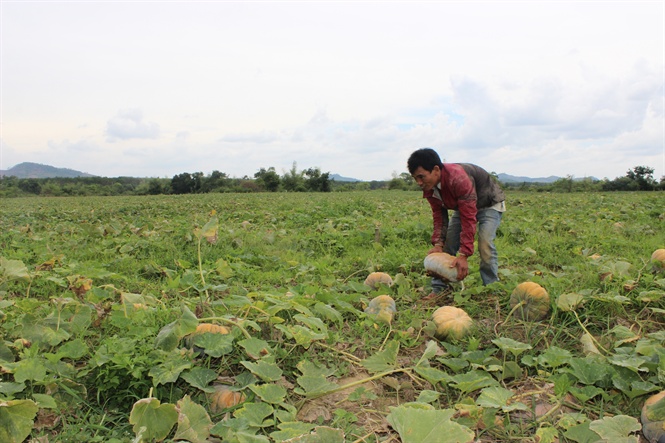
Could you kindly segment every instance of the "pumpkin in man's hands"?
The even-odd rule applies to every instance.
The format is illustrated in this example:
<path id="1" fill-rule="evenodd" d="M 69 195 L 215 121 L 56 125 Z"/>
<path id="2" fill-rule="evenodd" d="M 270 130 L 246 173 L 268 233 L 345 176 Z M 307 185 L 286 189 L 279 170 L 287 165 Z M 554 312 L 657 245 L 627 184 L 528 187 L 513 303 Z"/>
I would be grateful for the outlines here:
<path id="1" fill-rule="evenodd" d="M 442 279 L 442 280 L 450 282 L 458 282 L 457 274 L 457 268 L 451 265 L 455 259 L 455 257 L 443 252 L 440 253 L 436 252 L 427 255 L 424 260 L 424 265 L 425 269 L 430 276 Z"/>

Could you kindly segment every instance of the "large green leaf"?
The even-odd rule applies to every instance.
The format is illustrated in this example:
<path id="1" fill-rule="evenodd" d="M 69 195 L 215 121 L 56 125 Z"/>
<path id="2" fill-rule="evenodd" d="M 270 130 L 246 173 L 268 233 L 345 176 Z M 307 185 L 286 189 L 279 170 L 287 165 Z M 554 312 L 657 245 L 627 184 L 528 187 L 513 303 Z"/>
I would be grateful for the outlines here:
<path id="1" fill-rule="evenodd" d="M 148 441 L 152 440 L 161 441 L 167 437 L 171 430 L 178 420 L 178 413 L 175 405 L 167 403 L 161 404 L 159 400 L 155 398 L 144 398 L 134 403 L 129 419 L 129 423 L 133 425 L 133 429 L 137 436 L 140 432 L 144 441 Z"/>
<path id="2" fill-rule="evenodd" d="M 254 403 L 248 402 L 241 408 L 234 412 L 234 416 L 237 418 L 244 418 L 251 427 L 267 427 L 275 425 L 274 420 L 265 420 L 274 412 L 274 408 L 269 403 Z"/>
<path id="3" fill-rule="evenodd" d="M 450 385 L 458 389 L 464 393 L 468 393 L 490 386 L 498 385 L 498 382 L 486 372 L 478 370 L 474 370 L 463 374 L 459 374 L 452 377 Z"/>
<path id="4" fill-rule="evenodd" d="M 303 360 L 296 365 L 302 375 L 297 378 L 297 383 L 303 388 L 301 389 L 296 388 L 295 392 L 301 395 L 311 395 L 323 393 L 339 387 L 326 379 L 333 374 L 336 370 L 327 368 L 323 365 L 313 363 L 308 360 Z"/>
<path id="5" fill-rule="evenodd" d="M 186 440 L 192 443 L 203 443 L 207 442 L 210 435 L 210 429 L 212 426 L 212 422 L 205 409 L 200 405 L 192 401 L 187 394 L 184 398 L 177 402 L 178 420 L 178 426 L 174 438 L 176 440 Z"/>
<path id="6" fill-rule="evenodd" d="M 249 386 L 252 391 L 260 398 L 267 403 L 276 404 L 283 402 L 286 396 L 287 392 L 285 388 L 279 385 L 271 384 L 273 383 L 269 383 L 261 385 L 253 385 Z"/>
<path id="7" fill-rule="evenodd" d="M 30 433 L 32 429 L 34 420 L 39 408 L 37 404 L 31 400 L 12 400 L 10 401 L 0 401 L 0 441 L 4 443 L 21 443 Z"/>
<path id="8" fill-rule="evenodd" d="M 216 379 L 217 373 L 211 369 L 199 367 L 196 367 L 182 375 L 182 380 L 183 379 L 192 386 L 197 388 L 206 392 L 214 392 L 215 388 L 209 385 L 210 382 Z"/>
<path id="9" fill-rule="evenodd" d="M 4 257 L 0 257 L 0 284 L 5 282 L 19 280 L 23 280 L 28 281 L 30 277 L 29 271 L 23 262 L 19 260 L 9 260 Z"/>
<path id="10" fill-rule="evenodd" d="M 638 443 L 638 437 L 629 435 L 640 431 L 641 427 L 640 423 L 636 418 L 623 415 L 618 415 L 613 417 L 606 417 L 600 420 L 596 420 L 590 423 L 589 428 L 595 432 L 608 442 L 625 443 L 631 442 Z"/>
<path id="11" fill-rule="evenodd" d="M 163 327 L 159 332 L 155 341 L 155 348 L 166 351 L 170 351 L 176 348 L 183 337 L 195 331 L 198 325 L 198 318 L 183 304 L 181 317 L 175 321 Z"/>
<path id="12" fill-rule="evenodd" d="M 374 373 L 389 371 L 395 368 L 400 345 L 398 341 L 394 340 L 388 342 L 384 350 L 378 352 L 361 362 L 362 366 L 366 368 L 369 372 Z"/>
<path id="13" fill-rule="evenodd" d="M 260 360 L 256 362 L 241 361 L 240 363 L 244 366 L 254 374 L 264 381 L 268 382 L 280 380 L 283 373 L 281 369 L 277 364 L 272 361 Z"/>
<path id="14" fill-rule="evenodd" d="M 387 417 L 387 421 L 399 434 L 403 443 L 471 443 L 474 439 L 474 432 L 467 427 L 452 421 L 450 419 L 455 412 L 451 410 L 446 410 L 424 409 L 407 406 L 392 407 L 390 413 Z"/>
<path id="15" fill-rule="evenodd" d="M 186 359 L 180 353 L 172 352 L 170 357 L 164 362 L 156 366 L 154 366 L 149 370 L 148 375 L 153 378 L 153 384 L 155 387 L 161 384 L 172 383 L 176 381 L 180 375 L 181 372 L 192 367 L 192 362 Z"/>

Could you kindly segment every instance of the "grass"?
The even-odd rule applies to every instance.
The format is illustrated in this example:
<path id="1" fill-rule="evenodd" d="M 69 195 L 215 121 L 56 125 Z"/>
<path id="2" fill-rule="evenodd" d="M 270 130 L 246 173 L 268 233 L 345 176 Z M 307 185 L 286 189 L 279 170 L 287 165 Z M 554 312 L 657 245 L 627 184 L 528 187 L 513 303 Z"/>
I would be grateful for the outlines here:
<path id="1" fill-rule="evenodd" d="M 457 342 L 436 342 L 437 353 L 426 358 L 432 337 L 431 313 L 437 306 L 424 306 L 417 301 L 430 291 L 422 267 L 431 229 L 430 208 L 417 192 L 376 191 L 326 194 L 214 194 L 190 196 L 56 198 L 7 199 L 0 215 L 0 256 L 26 265 L 30 279 L 14 278 L 6 271 L 0 282 L 0 326 L 5 342 L 0 348 L 1 396 L 8 399 L 55 400 L 40 411 L 30 436 L 64 442 L 85 434 L 87 441 L 132 441 L 136 436 L 128 417 L 136 401 L 151 395 L 175 405 L 186 395 L 206 407 L 205 387 L 189 384 L 185 375 L 198 368 L 213 370 L 216 379 L 206 383 L 230 383 L 250 395 L 248 405 L 225 416 L 211 416 L 211 422 L 233 442 L 239 410 L 270 406 L 272 424 L 257 424 L 246 431 L 269 441 L 280 441 L 285 423 L 304 423 L 303 410 L 319 405 L 331 413 L 315 419 L 311 426 L 323 424 L 346 431 L 346 441 L 391 441 L 398 433 L 384 421 L 394 407 L 409 402 L 457 411 L 453 422 L 470 429 L 481 442 L 534 438 L 541 428 L 550 428 L 563 441 L 583 441 L 577 425 L 625 414 L 638 418 L 641 402 L 662 387 L 661 355 L 665 280 L 650 272 L 649 258 L 654 249 L 665 248 L 662 197 L 659 193 L 536 194 L 511 192 L 497 240 L 502 281 L 486 287 L 481 286 L 476 255 L 470 258 L 470 274 L 454 295 L 454 304 L 466 310 L 477 323 L 476 333 Z M 155 346 L 158 335 L 187 329 L 184 307 L 200 318 L 211 317 L 235 324 L 232 337 L 209 343 L 205 355 L 190 354 L 180 341 L 174 348 Z M 535 281 L 547 289 L 552 300 L 549 317 L 539 323 L 507 318 L 509 296 L 519 281 Z M 370 299 L 387 292 L 397 302 L 398 314 L 391 325 L 376 323 L 361 312 Z M 505 403 L 492 406 L 484 399 L 497 394 L 498 386 L 513 393 L 510 402 L 556 406 L 555 412 L 540 416 L 512 410 Z M 342 396 L 324 395 L 315 401 L 307 396 L 330 382 L 342 387 L 352 377 L 370 380 Z M 395 286 L 372 290 L 362 284 L 368 272 L 385 271 L 395 278 Z M 240 344 L 247 334 L 265 344 L 267 353 L 257 361 Z M 499 337 L 531 346 L 519 358 L 496 347 Z M 287 388 L 283 402 L 270 402 L 256 393 L 273 385 Z M 573 312 L 559 307 L 560 295 L 578 293 L 585 302 Z M 305 359 L 332 370 L 331 377 L 302 371 Z M 217 241 L 210 243 L 196 233 L 215 219 Z M 582 339 L 588 330 L 601 355 L 589 356 Z M 580 375 L 579 368 L 606 374 L 597 380 Z M 399 371 L 383 376 L 370 368 L 396 367 Z M 264 372 L 279 369 L 281 381 L 271 380 Z M 395 356 L 384 353 L 396 342 L 400 349 Z M 20 345 L 31 327 L 30 346 Z M 79 353 L 69 343 L 85 343 Z M 567 351 L 563 358 L 551 349 Z M 571 424 L 574 411 L 582 414 Z M 173 332 L 178 341 L 185 333 Z"/>

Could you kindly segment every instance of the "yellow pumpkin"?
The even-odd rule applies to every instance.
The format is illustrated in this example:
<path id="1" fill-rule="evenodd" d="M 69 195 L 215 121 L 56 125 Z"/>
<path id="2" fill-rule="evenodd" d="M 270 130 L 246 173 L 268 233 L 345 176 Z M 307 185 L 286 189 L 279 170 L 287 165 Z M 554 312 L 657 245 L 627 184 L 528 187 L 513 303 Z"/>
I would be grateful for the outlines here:
<path id="1" fill-rule="evenodd" d="M 650 442 L 658 442 L 665 434 L 665 421 L 658 419 L 662 417 L 652 417 L 653 411 L 649 410 L 651 406 L 665 398 L 665 391 L 660 392 L 660 393 L 653 395 L 646 400 L 641 411 L 641 419 L 643 435 Z"/>
<path id="2" fill-rule="evenodd" d="M 189 336 L 195 336 L 200 335 L 204 333 L 227 334 L 230 332 L 227 327 L 210 323 L 200 323 L 197 327 L 195 331 Z"/>
<path id="3" fill-rule="evenodd" d="M 657 273 L 665 270 L 665 249 L 656 249 L 651 256 L 651 260 L 653 271 Z"/>
<path id="4" fill-rule="evenodd" d="M 364 312 L 378 321 L 390 324 L 397 311 L 395 301 L 389 295 L 381 295 L 372 299 L 364 311 Z"/>
<path id="5" fill-rule="evenodd" d="M 228 386 L 222 385 L 214 385 L 215 390 L 211 393 L 208 394 L 208 399 L 210 403 L 210 411 L 215 414 L 217 414 L 227 409 L 235 407 L 246 400 L 245 394 L 241 392 L 231 390 Z"/>
<path id="6" fill-rule="evenodd" d="M 454 282 L 458 282 L 456 267 L 452 266 L 452 263 L 456 258 L 446 253 L 440 252 L 442 253 L 432 253 L 426 256 L 424 260 L 424 266 L 427 273 L 431 276 L 439 278 L 445 281 Z"/>
<path id="7" fill-rule="evenodd" d="M 522 304 L 513 312 L 517 317 L 526 321 L 536 321 L 542 319 L 548 313 L 550 306 L 550 299 L 546 290 L 540 285 L 534 282 L 525 282 L 518 284 L 513 291 L 510 298 L 510 307 L 514 309 L 517 305 Z"/>
<path id="8" fill-rule="evenodd" d="M 386 273 L 382 272 L 371 272 L 367 277 L 364 282 L 364 284 L 374 289 L 378 289 L 381 284 L 387 285 L 392 287 L 393 281 L 390 275 Z"/>
<path id="9" fill-rule="evenodd" d="M 432 317 L 436 327 L 436 336 L 441 339 L 450 338 L 459 339 L 463 337 L 473 329 L 473 321 L 469 315 L 462 309 L 452 306 L 443 306 L 434 311 Z"/>

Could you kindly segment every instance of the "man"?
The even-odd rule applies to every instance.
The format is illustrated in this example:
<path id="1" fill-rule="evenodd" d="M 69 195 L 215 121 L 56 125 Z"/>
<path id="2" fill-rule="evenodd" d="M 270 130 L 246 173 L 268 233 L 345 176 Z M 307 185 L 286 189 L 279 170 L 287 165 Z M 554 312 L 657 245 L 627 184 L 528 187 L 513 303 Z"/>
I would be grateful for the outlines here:
<path id="1" fill-rule="evenodd" d="M 498 280 L 498 255 L 494 244 L 494 240 L 505 208 L 505 196 L 503 191 L 486 170 L 472 164 L 442 163 L 438 154 L 433 149 L 423 148 L 412 153 L 407 162 L 409 172 L 423 191 L 423 197 L 427 199 L 432 209 L 433 219 L 433 232 L 431 239 L 433 247 L 428 253 L 445 252 L 456 257 L 453 263 L 457 270 L 458 280 L 464 279 L 468 274 L 468 257 L 474 254 L 474 241 L 477 225 L 480 262 L 480 275 L 485 286 Z M 432 292 L 425 299 L 435 299 L 441 291 L 449 286 L 436 277 L 432 282 Z M 448 210 L 453 210 L 452 216 L 449 218 Z"/>

